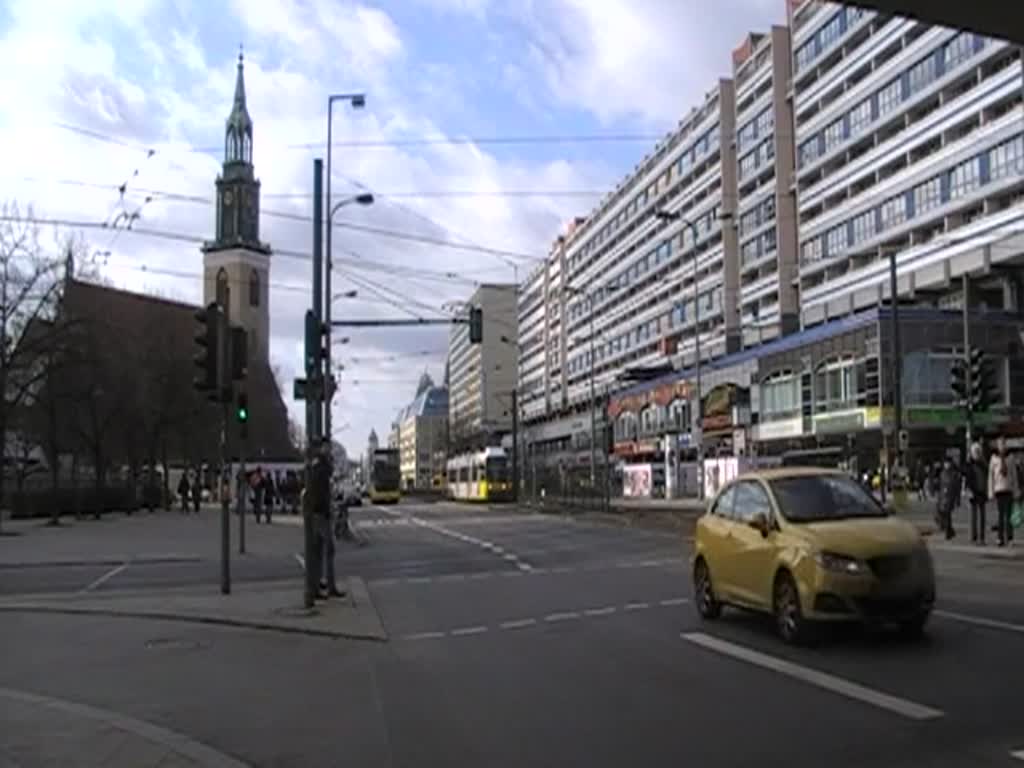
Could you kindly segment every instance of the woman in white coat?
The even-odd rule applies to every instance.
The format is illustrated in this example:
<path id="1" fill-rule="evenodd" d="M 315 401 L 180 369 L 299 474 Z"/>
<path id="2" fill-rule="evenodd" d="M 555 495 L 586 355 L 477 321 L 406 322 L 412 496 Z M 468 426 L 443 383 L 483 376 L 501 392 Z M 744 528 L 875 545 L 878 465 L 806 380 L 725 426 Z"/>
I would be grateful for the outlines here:
<path id="1" fill-rule="evenodd" d="M 1011 521 L 1011 513 L 1014 500 L 1019 494 L 1015 469 L 1008 454 L 1004 438 L 999 438 L 990 460 L 988 482 L 989 498 L 995 501 L 997 509 L 997 529 L 999 546 L 1005 546 L 1013 541 L 1013 529 Z"/>

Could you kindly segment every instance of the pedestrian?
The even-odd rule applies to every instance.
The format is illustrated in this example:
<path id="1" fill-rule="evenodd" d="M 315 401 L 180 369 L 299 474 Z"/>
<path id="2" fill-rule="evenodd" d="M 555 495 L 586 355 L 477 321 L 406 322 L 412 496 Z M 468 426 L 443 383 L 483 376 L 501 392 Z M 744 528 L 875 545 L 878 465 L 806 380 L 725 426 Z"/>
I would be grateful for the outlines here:
<path id="1" fill-rule="evenodd" d="M 983 450 L 980 442 L 974 442 L 970 447 L 968 460 L 965 471 L 965 483 L 969 493 L 971 539 L 972 543 L 984 544 L 985 540 L 986 518 L 986 509 L 988 498 L 988 467 L 984 461 Z"/>
<path id="2" fill-rule="evenodd" d="M 988 484 L 989 498 L 995 500 L 997 511 L 997 524 L 998 546 L 1003 547 L 1013 543 L 1013 527 L 1010 519 L 1014 500 L 1018 495 L 1016 473 L 1011 465 L 1011 460 L 1008 454 L 1005 439 L 1001 436 L 996 442 L 996 450 L 990 458 Z"/>
<path id="3" fill-rule="evenodd" d="M 262 470 L 258 465 L 250 477 L 249 488 L 253 504 L 253 509 L 257 525 L 261 522 L 262 503 L 263 499 L 262 488 Z"/>
<path id="4" fill-rule="evenodd" d="M 940 477 L 938 504 L 940 524 L 946 535 L 947 540 L 953 539 L 956 534 L 953 524 L 953 512 L 960 505 L 961 491 L 961 477 L 951 459 L 947 457 L 943 462 Z"/>
<path id="5" fill-rule="evenodd" d="M 196 472 L 195 478 L 191 485 L 193 505 L 193 510 L 195 514 L 199 513 L 202 496 L 202 485 L 199 478 L 200 478 L 198 471 Z"/>
<path id="6" fill-rule="evenodd" d="M 319 598 L 324 599 L 333 596 L 337 598 L 346 594 L 337 588 L 334 564 L 335 547 L 332 517 L 333 505 L 331 483 L 333 471 L 331 458 L 330 443 L 325 440 L 315 463 L 312 481 L 315 486 L 315 504 L 314 508 L 320 565 Z"/>
<path id="7" fill-rule="evenodd" d="M 187 472 L 183 472 L 180 479 L 177 487 L 177 491 L 180 501 L 182 514 L 187 514 L 189 506 L 190 496 L 190 487 L 187 475 Z"/>
<path id="8" fill-rule="evenodd" d="M 263 497 L 263 506 L 266 522 L 267 524 L 271 524 L 271 518 L 274 502 L 274 486 L 271 474 L 268 472 L 263 475 L 261 486 L 257 493 L 262 493 Z"/>

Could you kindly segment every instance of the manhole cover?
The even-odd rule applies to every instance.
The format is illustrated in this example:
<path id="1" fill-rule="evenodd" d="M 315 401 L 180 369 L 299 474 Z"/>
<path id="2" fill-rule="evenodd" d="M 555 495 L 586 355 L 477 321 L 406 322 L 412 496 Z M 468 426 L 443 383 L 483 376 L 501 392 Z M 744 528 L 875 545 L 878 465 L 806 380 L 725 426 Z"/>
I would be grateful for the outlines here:
<path id="1" fill-rule="evenodd" d="M 186 650 L 203 648 L 204 644 L 197 641 L 184 638 L 156 638 L 147 641 L 145 645 L 150 649 Z"/>

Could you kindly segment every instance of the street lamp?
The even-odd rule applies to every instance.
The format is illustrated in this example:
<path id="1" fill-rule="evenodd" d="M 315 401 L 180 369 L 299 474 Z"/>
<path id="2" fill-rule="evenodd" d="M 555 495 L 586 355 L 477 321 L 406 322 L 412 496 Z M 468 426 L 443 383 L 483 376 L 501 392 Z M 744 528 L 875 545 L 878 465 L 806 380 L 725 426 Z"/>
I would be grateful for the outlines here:
<path id="1" fill-rule="evenodd" d="M 655 217 L 664 221 L 679 222 L 689 227 L 693 241 L 693 256 L 695 351 L 695 393 L 696 407 L 691 415 L 691 435 L 697 446 L 698 486 L 700 499 L 704 497 L 703 472 L 703 446 L 701 424 L 702 406 L 700 330 L 699 306 L 700 302 L 697 244 L 699 237 L 699 232 L 696 225 L 677 211 L 656 210 Z M 720 214 L 719 221 L 732 219 L 730 214 Z"/>
<path id="2" fill-rule="evenodd" d="M 328 212 L 326 224 L 326 270 L 324 286 L 324 294 L 331 297 L 333 264 L 332 243 L 333 217 L 337 210 L 348 204 L 369 205 L 374 202 L 373 194 L 361 193 L 344 199 L 332 207 L 332 152 L 333 134 L 332 129 L 333 106 L 336 101 L 349 101 L 353 109 L 362 109 L 365 105 L 365 93 L 340 93 L 328 95 L 326 205 Z M 327 302 L 324 312 L 324 323 L 327 340 L 326 351 L 326 365 L 329 372 L 331 363 L 331 349 L 330 338 L 331 334 L 332 308 L 331 302 Z M 328 401 L 324 410 L 324 434 L 329 441 L 332 435 L 331 407 Z"/>

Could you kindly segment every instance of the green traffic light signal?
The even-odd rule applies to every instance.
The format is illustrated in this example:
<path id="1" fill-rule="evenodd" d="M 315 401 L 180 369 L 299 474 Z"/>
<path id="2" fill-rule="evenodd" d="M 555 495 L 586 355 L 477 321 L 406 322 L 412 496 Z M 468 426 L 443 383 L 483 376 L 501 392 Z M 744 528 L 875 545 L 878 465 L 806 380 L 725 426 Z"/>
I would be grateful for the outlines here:
<path id="1" fill-rule="evenodd" d="M 236 414 L 237 421 L 241 424 L 245 424 L 248 420 L 249 410 L 248 412 L 247 393 L 239 393 L 237 401 Z"/>

